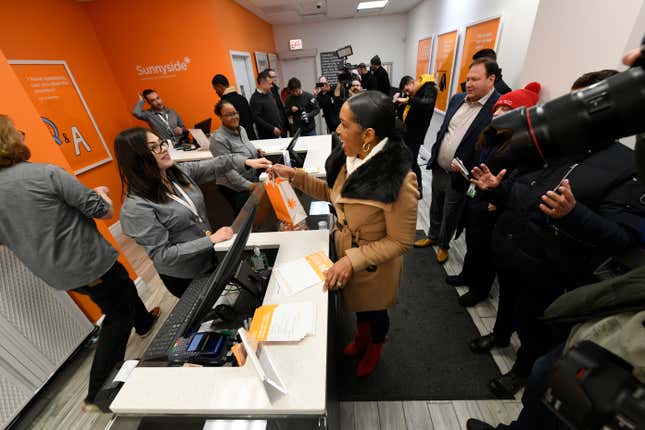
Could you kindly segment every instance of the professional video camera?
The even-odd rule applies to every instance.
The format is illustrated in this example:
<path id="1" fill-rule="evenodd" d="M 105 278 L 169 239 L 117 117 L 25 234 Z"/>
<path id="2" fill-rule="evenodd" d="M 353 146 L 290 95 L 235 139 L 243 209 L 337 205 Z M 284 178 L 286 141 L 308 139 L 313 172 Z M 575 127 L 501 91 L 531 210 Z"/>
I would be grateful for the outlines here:
<path id="1" fill-rule="evenodd" d="M 543 402 L 556 416 L 574 430 L 598 430 L 603 429 L 614 430 L 641 429 L 645 428 L 645 386 L 632 375 L 632 366 L 624 360 L 590 341 L 583 341 L 572 348 L 556 363 L 549 377 L 548 385 Z"/>
<path id="2" fill-rule="evenodd" d="M 338 58 L 343 60 L 338 70 L 338 81 L 346 90 L 350 87 L 353 76 L 351 70 L 357 68 L 348 62 L 347 63 L 347 58 L 353 54 L 353 50 L 350 44 L 343 47 L 336 50 L 336 54 Z"/>
<path id="3" fill-rule="evenodd" d="M 337 75 L 339 84 L 342 84 L 345 88 L 349 88 L 352 80 L 354 76 L 351 71 L 357 67 L 345 62 L 339 70 Z"/>
<path id="4" fill-rule="evenodd" d="M 564 155 L 592 153 L 605 148 L 617 139 L 645 132 L 645 39 L 644 37 L 639 59 L 631 68 L 593 85 L 562 96 L 548 102 L 541 106 L 521 107 L 493 119 L 486 133 L 492 135 L 497 133 L 504 142 L 502 149 L 519 163 L 539 157 L 545 161 Z"/>

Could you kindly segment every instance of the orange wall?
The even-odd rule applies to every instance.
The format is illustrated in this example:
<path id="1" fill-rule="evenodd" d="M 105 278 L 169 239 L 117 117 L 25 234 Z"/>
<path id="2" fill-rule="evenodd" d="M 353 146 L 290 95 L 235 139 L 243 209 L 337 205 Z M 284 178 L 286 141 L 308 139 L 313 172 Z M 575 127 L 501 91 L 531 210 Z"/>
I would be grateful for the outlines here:
<path id="1" fill-rule="evenodd" d="M 11 67 L 7 62 L 4 54 L 0 50 L 0 87 L 3 93 L 0 99 L 0 113 L 9 115 L 15 123 L 16 127 L 26 132 L 26 142 L 32 153 L 31 162 L 44 162 L 61 166 L 71 173 L 71 169 L 61 150 L 53 143 L 48 130 L 41 120 L 39 115 L 31 101 Z M 96 321 L 101 314 L 99 309 L 88 297 L 72 293 L 72 296 L 91 321 Z M 100 231 L 115 247 L 119 249 L 110 233 L 105 220 L 97 220 L 96 224 Z M 128 263 L 124 258 L 120 257 L 121 262 L 132 271 Z M 4 206 L 8 202 L 2 202 Z"/>
<path id="2" fill-rule="evenodd" d="M 152 88 L 158 91 L 166 105 L 176 109 L 188 127 L 210 116 L 214 119 L 213 130 L 219 125 L 213 113 L 213 106 L 219 99 L 212 89 L 210 82 L 214 74 L 221 73 L 234 82 L 229 50 L 247 51 L 253 55 L 254 51 L 275 52 L 272 26 L 230 0 L 188 0 L 180 2 L 173 0 L 96 0 L 84 4 L 129 110 L 137 100 L 137 93 L 146 88 Z M 173 77 L 144 80 L 138 75 L 136 67 L 173 63 L 186 57 L 191 59 L 186 71 L 175 72 Z"/>
<path id="3" fill-rule="evenodd" d="M 128 113 L 128 107 L 123 99 L 82 3 L 74 0 L 31 0 L 27 1 L 3 2 L 0 8 L 3 23 L 0 27 L 0 45 L 7 59 L 32 59 L 65 60 L 75 78 L 113 156 L 113 140 L 118 132 L 134 124 L 134 120 Z M 89 187 L 106 185 L 110 188 L 118 214 L 121 203 L 121 189 L 116 162 L 112 161 L 78 176 L 79 180 Z M 109 222 L 115 222 L 117 218 Z"/>

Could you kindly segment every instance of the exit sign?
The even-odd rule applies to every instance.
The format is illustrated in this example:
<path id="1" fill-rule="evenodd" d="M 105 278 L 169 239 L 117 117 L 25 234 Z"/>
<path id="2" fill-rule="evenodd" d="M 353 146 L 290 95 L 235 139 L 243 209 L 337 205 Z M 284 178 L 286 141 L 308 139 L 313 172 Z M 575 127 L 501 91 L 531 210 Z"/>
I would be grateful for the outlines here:
<path id="1" fill-rule="evenodd" d="M 290 50 L 298 50 L 302 49 L 302 39 L 293 39 L 289 41 L 289 46 Z"/>

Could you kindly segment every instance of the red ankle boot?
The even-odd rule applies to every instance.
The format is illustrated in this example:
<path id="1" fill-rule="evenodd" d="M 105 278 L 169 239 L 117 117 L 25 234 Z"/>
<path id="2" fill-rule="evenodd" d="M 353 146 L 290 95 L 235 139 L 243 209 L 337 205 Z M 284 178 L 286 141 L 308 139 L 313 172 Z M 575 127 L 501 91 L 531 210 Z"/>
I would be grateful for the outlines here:
<path id="1" fill-rule="evenodd" d="M 348 344 L 345 348 L 343 352 L 345 356 L 353 357 L 359 355 L 369 342 L 371 337 L 371 324 L 367 321 L 358 321 L 357 324 L 357 332 L 353 341 Z"/>
<path id="2" fill-rule="evenodd" d="M 377 365 L 381 355 L 383 349 L 384 343 L 374 343 L 370 342 L 367 346 L 366 352 L 357 367 L 356 374 L 358 377 L 362 377 L 370 375 L 375 369 Z"/>

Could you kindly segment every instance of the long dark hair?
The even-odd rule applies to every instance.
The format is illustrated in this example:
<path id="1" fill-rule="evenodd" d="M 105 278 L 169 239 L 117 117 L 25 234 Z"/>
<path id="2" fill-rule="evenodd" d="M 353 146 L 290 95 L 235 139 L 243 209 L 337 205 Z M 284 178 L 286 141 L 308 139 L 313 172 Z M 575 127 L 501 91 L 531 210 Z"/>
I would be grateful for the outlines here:
<path id="1" fill-rule="evenodd" d="M 387 137 L 393 139 L 400 140 L 402 135 L 402 131 L 395 120 L 395 109 L 391 98 L 378 91 L 369 90 L 353 96 L 346 101 L 353 115 L 356 122 L 364 129 L 370 128 L 374 129 L 376 136 L 379 141 Z"/>
<path id="2" fill-rule="evenodd" d="M 115 139 L 115 153 L 118 165 L 123 190 L 130 194 L 138 196 L 156 203 L 164 203 L 168 201 L 167 194 L 168 190 L 162 180 L 161 171 L 154 156 L 148 148 L 147 139 L 147 133 L 156 134 L 145 128 L 137 127 L 127 129 L 118 134 Z M 184 186 L 190 186 L 190 182 L 178 167 L 174 166 L 167 169 L 166 174 Z"/>

